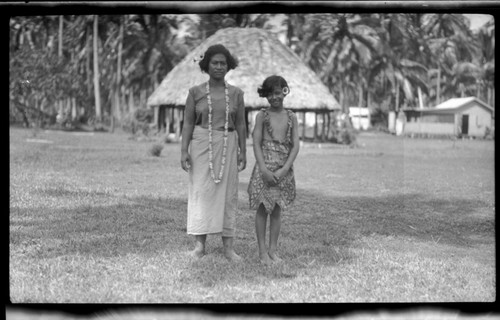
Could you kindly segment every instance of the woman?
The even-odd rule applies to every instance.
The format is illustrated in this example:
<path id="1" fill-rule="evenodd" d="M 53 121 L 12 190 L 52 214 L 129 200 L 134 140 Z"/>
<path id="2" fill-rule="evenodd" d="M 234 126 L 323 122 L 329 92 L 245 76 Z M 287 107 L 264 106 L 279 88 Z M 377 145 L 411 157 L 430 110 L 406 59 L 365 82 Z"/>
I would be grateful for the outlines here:
<path id="1" fill-rule="evenodd" d="M 186 101 L 184 122 L 182 131 L 181 164 L 182 168 L 189 173 L 188 198 L 187 233 L 195 236 L 196 245 L 194 250 L 189 253 L 193 256 L 200 259 L 205 253 L 206 234 L 221 234 L 223 243 L 225 257 L 231 261 L 242 260 L 235 252 L 233 248 L 233 239 L 235 235 L 235 215 L 237 210 L 238 190 L 238 172 L 243 170 L 246 166 L 246 131 L 243 92 L 240 88 L 228 84 L 224 79 L 228 71 L 237 67 L 237 61 L 223 45 L 218 44 L 208 48 L 199 64 L 201 70 L 209 75 L 208 81 L 189 89 L 189 93 Z"/>

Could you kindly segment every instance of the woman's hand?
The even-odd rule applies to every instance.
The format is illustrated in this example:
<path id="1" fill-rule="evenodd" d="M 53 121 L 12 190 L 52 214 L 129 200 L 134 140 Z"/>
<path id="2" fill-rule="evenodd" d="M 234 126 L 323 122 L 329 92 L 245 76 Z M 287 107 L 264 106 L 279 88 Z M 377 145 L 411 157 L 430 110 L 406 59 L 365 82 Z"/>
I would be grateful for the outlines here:
<path id="1" fill-rule="evenodd" d="M 244 153 L 239 153 L 238 156 L 238 171 L 243 171 L 246 167 L 246 154 Z"/>
<path id="2" fill-rule="evenodd" d="M 188 152 L 182 152 L 181 155 L 181 165 L 183 170 L 187 172 L 188 172 L 191 167 L 192 163 L 190 155 Z"/>
<path id="3" fill-rule="evenodd" d="M 267 169 L 263 170 L 265 171 L 261 171 L 263 180 L 266 184 L 271 186 L 274 185 L 278 182 L 278 180 L 274 173 Z"/>

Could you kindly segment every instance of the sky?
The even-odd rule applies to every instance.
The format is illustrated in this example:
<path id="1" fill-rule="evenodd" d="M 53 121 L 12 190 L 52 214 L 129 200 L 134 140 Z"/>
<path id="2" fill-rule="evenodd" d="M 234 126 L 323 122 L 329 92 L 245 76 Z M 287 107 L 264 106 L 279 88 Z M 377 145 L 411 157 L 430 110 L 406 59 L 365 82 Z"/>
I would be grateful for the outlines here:
<path id="1" fill-rule="evenodd" d="M 474 30 L 475 30 L 479 28 L 491 19 L 493 19 L 493 16 L 491 15 L 479 14 L 463 14 L 470 20 L 471 24 L 471 29 Z"/>

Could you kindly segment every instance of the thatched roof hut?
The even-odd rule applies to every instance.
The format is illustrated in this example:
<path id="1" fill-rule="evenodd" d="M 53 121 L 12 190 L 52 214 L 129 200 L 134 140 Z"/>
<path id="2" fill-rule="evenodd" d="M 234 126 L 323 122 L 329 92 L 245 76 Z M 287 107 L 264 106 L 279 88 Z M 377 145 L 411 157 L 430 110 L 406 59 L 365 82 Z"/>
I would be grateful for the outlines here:
<path id="1" fill-rule="evenodd" d="M 290 93 L 285 101 L 285 107 L 296 112 L 311 112 L 322 114 L 341 109 L 340 105 L 319 78 L 309 67 L 304 64 L 296 54 L 271 34 L 265 30 L 257 28 L 226 28 L 220 30 L 207 39 L 191 52 L 178 64 L 172 69 L 148 99 L 147 105 L 151 107 L 163 106 L 168 108 L 183 109 L 189 88 L 208 80 L 208 75 L 201 72 L 198 63 L 199 58 L 209 46 L 216 44 L 222 44 L 240 61 L 237 68 L 228 72 L 226 76 L 227 82 L 241 88 L 245 94 L 245 103 L 247 111 L 268 107 L 268 101 L 258 96 L 257 89 L 266 77 L 275 74 L 283 76 L 288 82 L 290 89 Z M 154 118 L 162 118 L 161 115 Z M 155 115 L 159 113 L 156 109 Z"/>

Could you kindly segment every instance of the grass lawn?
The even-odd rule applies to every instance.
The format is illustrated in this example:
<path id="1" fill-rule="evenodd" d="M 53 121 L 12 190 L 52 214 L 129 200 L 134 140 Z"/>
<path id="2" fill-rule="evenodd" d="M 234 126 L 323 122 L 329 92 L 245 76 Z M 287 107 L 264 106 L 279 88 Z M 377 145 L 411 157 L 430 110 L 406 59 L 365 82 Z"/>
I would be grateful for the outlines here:
<path id="1" fill-rule="evenodd" d="M 180 144 L 166 144 L 159 158 L 147 154 L 154 142 L 129 141 L 127 134 L 40 132 L 34 138 L 31 130 L 10 128 L 10 298 L 13 303 L 123 303 L 330 302 L 488 302 L 496 300 L 495 246 L 494 142 L 408 139 L 377 133 L 364 133 L 358 137 L 359 148 L 327 144 L 304 144 L 295 163 L 297 194 L 296 203 L 283 216 L 279 250 L 285 262 L 268 267 L 259 265 L 254 227 L 255 212 L 248 209 L 247 186 L 254 162 L 252 146 L 248 145 L 248 168 L 240 174 L 236 250 L 244 259 L 244 263 L 232 264 L 223 259 L 220 237 L 208 236 L 208 255 L 199 260 L 190 259 L 185 253 L 192 248 L 193 239 L 186 234 L 187 175 L 180 167 Z"/>

